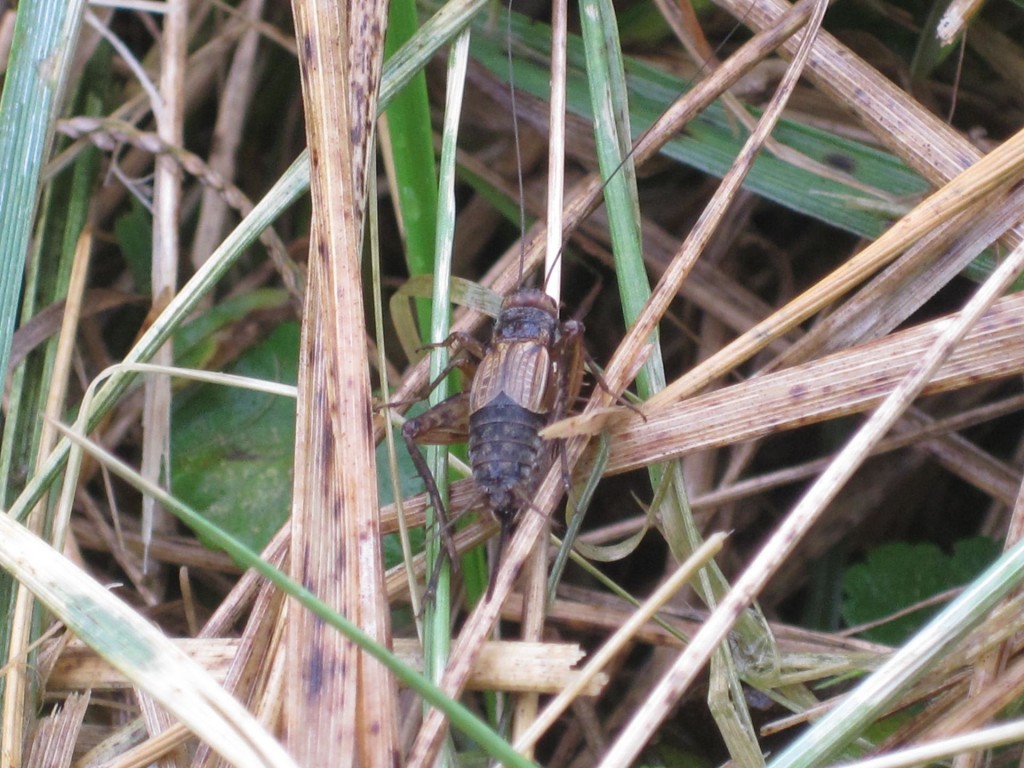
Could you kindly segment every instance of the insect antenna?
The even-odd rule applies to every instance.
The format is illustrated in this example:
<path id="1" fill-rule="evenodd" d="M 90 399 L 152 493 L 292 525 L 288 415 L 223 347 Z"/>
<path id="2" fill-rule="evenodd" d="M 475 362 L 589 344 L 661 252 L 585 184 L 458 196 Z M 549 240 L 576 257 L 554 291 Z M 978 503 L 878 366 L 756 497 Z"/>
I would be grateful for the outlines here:
<path id="1" fill-rule="evenodd" d="M 508 0 L 506 17 L 507 61 L 514 144 L 516 163 L 520 237 L 520 255 L 517 280 L 517 287 L 523 288 L 524 268 L 526 255 L 525 244 L 525 227 L 526 217 L 522 154 L 519 127 L 512 47 L 512 0 Z"/>
<path id="2" fill-rule="evenodd" d="M 564 2 L 555 2 L 553 8 L 551 58 L 551 91 L 549 175 L 547 226 L 548 230 L 547 251 L 542 289 L 559 302 L 559 280 L 555 279 L 568 238 L 562 231 L 561 220 L 562 189 L 560 183 L 564 180 L 565 78 L 566 19 Z M 718 55 L 744 23 L 741 18 L 720 43 L 712 50 L 686 45 L 685 35 L 683 41 L 693 59 L 700 64 L 687 87 L 719 60 Z M 506 43 L 517 156 L 519 152 L 519 143 L 512 56 L 511 0 L 509 0 L 506 18 Z M 617 164 L 603 180 L 600 189 L 601 193 L 621 170 L 630 163 L 643 142 L 643 134 L 634 143 L 629 135 L 621 139 L 624 154 Z M 519 163 L 519 197 L 521 233 L 525 228 L 525 210 L 521 163 Z M 525 256 L 525 244 L 522 236 L 518 283 L 522 287 Z"/>

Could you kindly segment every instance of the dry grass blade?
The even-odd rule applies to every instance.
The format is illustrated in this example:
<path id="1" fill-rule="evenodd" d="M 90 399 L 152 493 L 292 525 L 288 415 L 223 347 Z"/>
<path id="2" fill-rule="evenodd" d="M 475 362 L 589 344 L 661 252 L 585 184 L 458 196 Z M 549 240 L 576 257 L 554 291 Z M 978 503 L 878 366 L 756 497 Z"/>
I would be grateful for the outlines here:
<path id="1" fill-rule="evenodd" d="M 697 392 L 794 327 L 800 322 L 844 294 L 872 273 L 892 260 L 905 248 L 931 231 L 937 221 L 968 208 L 977 201 L 986 200 L 991 192 L 1014 182 L 1024 167 L 1024 132 L 1012 138 L 919 205 L 870 246 L 836 270 L 833 274 L 745 333 L 729 345 L 648 400 L 644 407 L 645 413 L 655 416 L 667 404 Z M 612 414 L 605 412 L 592 419 L 578 416 L 571 424 L 556 425 L 545 434 L 552 437 L 569 434 L 590 434 L 602 428 Z M 669 276 L 673 281 L 682 277 L 677 273 Z M 675 285 L 663 276 L 662 282 Z"/>
<path id="2" fill-rule="evenodd" d="M 717 0 L 709 6 L 658 0 L 617 8 L 608 0 L 555 4 L 551 28 L 538 11 L 475 0 L 381 0 L 93 5 L 22 0 L 2 19 L 0 43 L 11 50 L 0 113 L 0 142 L 14 141 L 1 234 L 9 268 L 2 322 L 18 327 L 0 418 L 0 596 L 25 590 L 0 642 L 9 656 L 0 703 L 0 755 L 13 766 L 376 766 L 678 764 L 680 747 L 701 763 L 798 768 L 875 754 L 889 766 L 969 748 L 954 768 L 1020 760 L 1021 725 L 992 730 L 1023 692 L 1024 439 L 1024 279 L 1003 290 L 1024 260 L 1023 8 L 966 1 L 928 12 L 915 0 L 825 8 L 828 0 Z M 420 281 L 434 271 L 433 314 L 484 342 L 487 307 L 551 274 L 544 257 L 562 268 L 558 321 L 585 323 L 590 372 L 567 402 L 539 487 L 509 516 L 501 569 L 486 566 L 482 544 L 498 531 L 475 478 L 450 482 L 443 506 L 459 521 L 450 539 L 463 558 L 428 603 L 416 604 L 434 534 L 404 445 L 379 469 L 388 402 L 413 402 L 426 392 Z M 723 539 L 720 551 L 652 616 L 688 552 Z M 383 115 L 389 187 L 374 187 L 377 119 Z M 154 500 L 176 515 L 172 531 L 146 531 Z M 440 410 L 441 427 L 462 434 L 462 410 Z M 79 428 L 55 445 L 52 428 L 78 415 Z M 549 371 L 559 382 L 575 361 L 560 355 Z M 448 382 L 471 388 L 472 360 Z M 175 368 L 145 366 L 162 346 Z M 937 38 L 962 33 L 959 47 L 939 51 Z M 471 472 L 458 460 L 435 478 Z M 392 540 L 402 506 L 406 542 Z M 520 226 L 517 208 L 540 223 Z"/>
<path id="3" fill-rule="evenodd" d="M 949 323 L 949 319 L 941 319 L 833 355 L 701 395 L 661 409 L 646 419 L 632 415 L 610 427 L 608 435 L 612 447 L 607 472 L 614 474 L 712 447 L 720 447 L 875 407 L 890 390 L 908 372 Z M 924 394 L 938 393 L 1015 375 L 1024 370 L 1024 348 L 1016 343 L 1024 329 L 1024 297 L 1013 295 L 1000 300 L 969 334 L 924 390 Z M 565 424 L 571 434 L 572 422 Z"/>
<path id="4" fill-rule="evenodd" d="M 980 9 L 982 3 L 977 0 L 953 0 L 946 9 L 936 28 L 936 36 L 941 45 L 946 46 L 954 42 L 955 38 L 964 32 L 967 23 Z"/>
<path id="5" fill-rule="evenodd" d="M 806 1 L 795 8 L 771 35 L 759 36 L 745 46 L 722 68 L 693 90 L 650 131 L 637 144 L 635 158 L 638 163 L 650 157 L 669 136 L 673 125 L 679 125 L 717 95 L 736 76 L 792 33 L 806 18 L 815 4 Z M 540 515 L 530 515 L 523 520 L 506 556 L 507 566 L 492 587 L 493 599 L 483 602 L 470 617 L 452 651 L 452 660 L 441 686 L 453 696 L 462 690 L 472 661 L 472 653 L 497 619 L 496 603 L 504 599 L 511 585 L 508 575 L 513 573 L 540 533 Z M 444 718 L 436 711 L 430 711 L 410 756 L 410 764 L 416 766 L 430 764 L 439 747 L 444 730 Z M 573 226 L 592 206 L 601 189 L 599 179 L 593 178 L 580 183 L 567 198 L 566 227 Z M 648 316 L 648 324 L 637 323 L 621 347 L 639 355 L 642 347 L 635 342 L 646 338 L 656 317 L 660 317 L 675 287 L 661 291 L 660 306 L 653 301 Z M 537 494 L 537 508 L 545 512 L 554 505 L 561 472 L 553 470 Z M 625 385 L 624 372 L 631 370 L 630 355 L 618 356 L 605 375 L 613 392 Z M 540 247 L 539 237 L 528 238 L 526 250 L 528 264 L 539 259 Z M 582 443 L 575 441 L 566 450 L 568 466 L 572 466 L 582 450 Z M 598 392 L 588 410 L 609 402 Z M 506 254 L 499 266 L 505 265 L 504 276 L 513 274 L 508 266 L 511 256 Z M 501 289 L 501 281 L 494 281 L 493 287 Z M 662 286 L 673 285 L 670 281 L 662 280 Z"/>
<path id="6" fill-rule="evenodd" d="M 235 646 L 232 653 L 225 658 L 224 687 L 253 710 L 259 713 L 260 721 L 270 727 L 281 718 L 280 700 L 283 692 L 283 672 L 285 665 L 281 650 L 286 629 L 284 605 L 285 597 L 279 591 L 263 583 L 253 603 L 241 639 L 228 641 Z M 232 600 L 223 604 L 221 613 L 213 617 L 202 630 L 199 645 L 205 654 L 211 646 L 215 653 L 220 643 L 219 638 L 225 631 L 225 614 L 231 615 Z M 194 768 L 220 768 L 216 755 L 204 744 L 197 750 L 193 763 Z M 268 555 L 278 568 L 283 564 L 284 552 L 279 550 L 276 557 Z"/>
<path id="7" fill-rule="evenodd" d="M 151 274 L 153 313 L 161 311 L 177 290 L 180 247 L 182 176 L 179 166 L 167 156 L 159 156 L 155 163 L 153 235 L 153 252 Z M 165 16 L 160 50 L 159 95 L 152 105 L 159 135 L 166 144 L 179 146 L 183 143 L 185 114 L 185 69 L 188 41 L 189 7 L 187 1 L 169 3 Z M 169 473 L 170 453 L 171 386 L 168 377 L 154 376 L 146 379 L 144 387 L 142 476 L 158 484 Z M 167 533 L 173 531 L 175 524 L 173 517 L 160 508 L 152 498 L 143 499 L 143 535 L 147 547 L 154 532 Z M 152 356 L 154 364 L 168 366 L 174 363 L 173 345 L 167 343 Z"/>
<path id="8" fill-rule="evenodd" d="M 566 112 L 566 46 L 568 23 L 568 0 L 556 0 L 552 7 L 552 30 L 551 75 L 547 196 L 547 232 L 544 265 L 543 289 L 558 304 L 562 297 L 562 215 L 565 178 Z M 545 632 L 547 597 L 546 588 L 548 565 L 543 537 L 525 566 L 524 581 L 525 600 L 522 615 L 520 636 L 525 641 L 541 641 Z M 532 693 L 516 697 L 512 726 L 512 741 L 534 724 L 539 707 L 539 697 Z M 525 228 L 525 194 L 520 182 L 519 191 L 521 216 Z M 534 759 L 534 751 L 531 745 L 525 749 L 516 749 L 530 759 Z M 521 154 L 517 143 L 517 158 Z"/>
<path id="9" fill-rule="evenodd" d="M 291 568 L 296 578 L 382 643 L 389 640 L 389 616 L 382 586 L 376 486 L 364 480 L 376 476 L 370 413 L 371 408 L 360 269 L 368 155 L 373 149 L 373 127 L 382 54 L 385 4 L 365 1 L 339 6 L 299 2 L 295 7 L 309 145 L 314 212 L 309 281 L 300 368 L 295 487 L 292 521 Z M 381 666 L 307 612 L 294 610 L 288 619 L 285 727 L 287 743 L 298 761 L 310 765 L 391 765 L 398 759 L 395 683 Z"/>
<path id="10" fill-rule="evenodd" d="M 536 643 L 501 641 L 487 641 L 469 679 L 469 690 L 550 693 L 558 693 L 570 685 L 579 686 L 584 695 L 597 696 L 607 682 L 607 676 L 599 675 L 581 682 L 580 673 L 572 668 L 586 655 L 578 645 L 567 643 Z M 107 690 L 121 689 L 130 686 L 128 679 L 81 642 L 71 642 L 60 654 L 47 681 L 52 691 Z M 253 655 L 243 648 L 244 642 L 233 638 L 177 640 L 176 645 L 219 681 L 228 683 L 240 656 L 247 657 Z M 394 653 L 405 663 L 418 671 L 422 666 L 422 649 L 416 640 L 399 638 L 394 641 Z M 264 656 L 263 652 L 257 651 L 256 656 Z"/>
<path id="11" fill-rule="evenodd" d="M 888 333 L 909 317 L 967 267 L 983 248 L 1016 223 L 1024 200 L 1024 190 L 1017 189 L 1005 196 L 1001 190 L 981 199 L 963 213 L 938 221 L 933 230 L 912 246 L 898 259 L 836 310 L 814 326 L 805 336 L 773 361 L 767 369 L 773 370 Z"/>
<path id="12" fill-rule="evenodd" d="M 464 688 L 476 650 L 497 619 L 498 607 L 508 594 L 515 573 L 533 547 L 543 528 L 543 516 L 528 515 L 522 520 L 505 557 L 506 564 L 491 586 L 491 597 L 480 604 L 467 621 L 451 654 L 452 660 L 442 681 L 442 688 L 455 697 Z M 675 121 L 699 108 L 702 97 L 709 100 L 717 94 L 712 85 L 725 87 L 728 75 L 741 72 L 744 60 L 752 63 L 772 43 L 776 44 L 801 23 L 813 5 L 806 2 L 793 12 L 788 24 L 775 31 L 777 38 L 765 37 L 756 39 L 744 49 L 747 59 L 738 55 L 733 66 L 722 76 L 709 78 L 704 87 L 695 89 L 685 101 L 686 106 L 673 112 L 671 116 Z M 426 766 L 433 762 L 444 733 L 445 724 L 443 716 L 435 709 L 428 713 L 409 759 L 410 766 Z M 565 216 L 565 226 L 570 226 L 591 206 L 601 190 L 601 182 L 596 178 L 577 185 L 578 192 L 568 198 L 569 213 Z M 548 516 L 560 493 L 562 467 L 553 467 L 537 493 L 536 509 Z M 660 142 L 668 140 L 670 120 L 666 119 L 660 129 L 649 132 L 638 144 L 636 158 L 638 163 L 653 154 Z M 583 450 L 584 442 L 576 439 L 566 449 L 566 465 L 572 467 Z M 539 238 L 533 238 L 525 251 L 532 260 L 538 259 L 540 248 Z M 610 394 L 599 390 L 589 408 L 600 407 L 610 402 Z M 612 372 L 607 376 L 612 391 L 625 386 L 621 370 L 617 381 Z M 631 338 L 646 338 L 650 327 L 646 330 L 634 328 Z M 633 365 L 626 365 L 624 370 L 632 370 Z"/>
<path id="13" fill-rule="evenodd" d="M 725 535 L 720 533 L 712 536 L 694 553 L 693 557 L 679 567 L 674 574 L 651 595 L 645 602 L 616 632 L 597 653 L 593 654 L 581 674 L 580 680 L 567 687 L 546 705 L 541 715 L 516 741 L 516 748 L 522 750 L 531 747 L 545 730 L 549 728 L 571 703 L 582 691 L 589 676 L 595 674 L 611 661 L 612 657 L 622 651 L 624 645 L 631 640 L 637 631 L 689 580 L 693 578 L 697 571 L 720 550 Z"/>
<path id="14" fill-rule="evenodd" d="M 928 233 L 939 220 L 961 212 L 996 189 L 1015 183 L 1024 167 L 1024 133 L 1019 133 L 918 205 L 881 237 L 823 281 L 747 332 L 727 347 L 672 384 L 646 404 L 645 408 L 652 413 L 665 404 L 696 392 L 832 301 L 838 298 L 893 259 L 914 242 Z"/>
<path id="15" fill-rule="evenodd" d="M 70 285 L 66 309 L 62 322 L 55 364 L 60 375 L 58 380 L 65 382 L 70 367 L 77 321 L 82 305 L 82 300 L 92 245 L 92 233 L 82 233 L 77 248 L 79 256 Z M 14 611 L 9 618 L 12 642 L 8 652 L 16 656 L 27 654 L 28 629 L 35 607 L 35 599 L 27 589 L 23 587 L 18 590 Z M 48 422 L 42 434 L 39 455 L 40 463 L 57 441 L 57 432 L 53 424 L 59 417 L 67 388 L 58 385 L 49 393 L 46 411 Z M 7 676 L 5 691 L 6 700 L 9 706 L 27 693 L 27 678 L 20 665 L 16 665 Z M 44 516 L 43 504 L 32 513 L 30 523 L 36 532 L 42 529 Z M 58 528 L 62 534 L 58 540 L 63 541 L 67 530 L 67 519 L 63 515 Z M 15 715 L 14 711 L 7 710 L 7 715 Z M 70 516 L 70 508 L 64 513 Z"/>
<path id="16" fill-rule="evenodd" d="M 195 732 L 208 740 L 234 764 L 273 766 L 294 765 L 281 746 L 255 723 L 247 712 L 192 661 L 173 647 L 165 637 L 144 618 L 114 596 L 26 529 L 4 515 L 0 519 L 4 531 L 2 553 L 3 567 L 12 570 L 20 569 L 26 587 L 73 631 L 102 651 L 110 662 L 132 676 L 136 685 L 156 698 Z"/>
<path id="17" fill-rule="evenodd" d="M 833 95 L 837 101 L 855 112 L 862 123 L 872 131 L 880 142 L 888 147 L 938 187 L 975 163 L 982 155 L 967 139 L 902 91 L 892 82 L 829 34 L 825 33 L 818 37 L 807 72 L 818 88 Z M 789 12 L 789 7 L 781 0 L 755 0 L 751 3 L 723 0 L 718 4 L 728 9 L 744 24 L 756 29 L 764 29 L 772 25 Z M 782 46 L 789 52 L 795 50 L 795 41 Z"/>
<path id="18" fill-rule="evenodd" d="M 30 751 L 25 764 L 27 768 L 63 768 L 72 764 L 75 746 L 89 703 L 90 697 L 89 692 L 68 697 L 63 706 L 57 709 L 38 723 Z"/>
<path id="19" fill-rule="evenodd" d="M 511 591 L 519 569 L 533 550 L 551 512 L 563 492 L 561 467 L 556 465 L 551 468 L 534 497 L 536 514 L 523 516 L 504 556 L 505 565 L 494 577 L 488 598 L 480 602 L 467 620 L 451 650 L 451 661 L 442 678 L 441 687 L 450 696 L 457 697 L 465 687 L 471 670 L 484 640 L 497 621 L 502 604 Z M 441 745 L 447 724 L 444 715 L 434 708 L 427 713 L 406 764 L 412 768 L 424 768 L 432 764 Z M 578 459 L 583 447 L 582 442 L 578 440 L 567 448 L 567 463 L 571 468 Z"/>
<path id="20" fill-rule="evenodd" d="M 882 438 L 916 394 L 920 392 L 939 366 L 977 321 L 983 311 L 1009 284 L 1024 265 L 1024 247 L 1018 247 L 953 321 L 948 324 L 864 426 L 802 499 L 740 577 L 731 591 L 658 685 L 648 701 L 635 715 L 630 726 L 605 757 L 604 766 L 620 765 L 634 755 L 675 703 L 745 607 L 753 601 L 811 525 L 868 453 L 872 445 Z M 832 749 L 839 745 L 837 738 Z"/>
<path id="21" fill-rule="evenodd" d="M 218 138 L 211 150 L 209 167 L 222 177 L 233 178 L 237 167 L 237 153 L 242 141 L 243 123 L 237 116 L 247 112 L 254 95 L 254 70 L 260 37 L 256 27 L 264 12 L 265 0 L 250 0 L 240 5 L 240 15 L 247 23 L 231 62 L 217 115 L 214 131 Z M 227 221 L 228 203 L 212 189 L 205 189 L 191 250 L 191 262 L 196 267 L 204 263 L 220 241 Z"/>
<path id="22" fill-rule="evenodd" d="M 971 329 L 996 297 L 1007 288 L 1024 266 L 1024 246 L 1019 246 L 1004 261 L 958 315 L 945 327 L 856 435 L 806 494 L 739 579 L 733 589 L 657 687 L 647 704 L 635 715 L 632 726 L 605 758 L 608 765 L 616 765 L 627 756 L 636 754 L 637 744 L 652 732 L 652 721 L 659 722 L 693 679 L 695 669 L 704 663 L 744 608 L 752 602 L 787 556 L 867 455 L 873 445 L 879 441 Z M 837 738 L 831 742 L 833 752 L 842 742 Z"/>

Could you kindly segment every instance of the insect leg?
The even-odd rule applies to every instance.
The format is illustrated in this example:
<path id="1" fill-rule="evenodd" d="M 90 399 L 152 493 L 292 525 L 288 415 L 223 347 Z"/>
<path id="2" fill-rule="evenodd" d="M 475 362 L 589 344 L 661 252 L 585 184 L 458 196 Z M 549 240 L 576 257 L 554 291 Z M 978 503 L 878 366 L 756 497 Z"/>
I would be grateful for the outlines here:
<path id="1" fill-rule="evenodd" d="M 534 502 L 529 494 L 518 488 L 514 493 L 519 506 L 514 512 L 494 515 L 499 524 L 499 535 L 496 554 L 492 565 L 485 598 L 490 599 L 495 581 L 502 564 L 503 557 L 514 532 L 521 512 L 526 510 L 545 517 L 544 513 Z M 538 546 L 544 546 L 544 538 Z"/>
<path id="2" fill-rule="evenodd" d="M 485 347 L 473 336 L 464 332 L 454 332 L 444 342 L 420 346 L 420 350 L 444 347 L 448 347 L 452 355 L 448 363 L 438 376 L 433 379 L 423 391 L 427 394 L 431 393 L 453 370 L 461 370 L 465 381 L 471 380 L 475 373 L 477 366 L 476 361 L 483 358 L 486 353 Z M 412 399 L 400 401 L 391 401 L 388 405 L 392 407 L 407 406 L 419 401 L 419 396 Z"/>
<path id="3" fill-rule="evenodd" d="M 584 326 L 579 321 L 569 320 L 562 324 L 554 356 L 557 371 L 555 393 L 555 398 L 551 408 L 551 423 L 564 418 L 570 406 L 577 398 L 581 389 L 584 369 L 583 360 L 586 351 L 583 345 Z M 559 440 L 557 449 L 560 457 L 564 487 L 567 495 L 571 492 L 571 476 L 564 447 L 564 440 Z"/>
<path id="4" fill-rule="evenodd" d="M 569 320 L 562 324 L 554 355 L 557 368 L 556 400 L 552 405 L 552 420 L 562 419 L 568 411 L 569 404 L 575 401 L 581 389 L 584 370 L 584 357 L 588 356 L 583 345 L 584 326 L 579 321 Z"/>
<path id="5" fill-rule="evenodd" d="M 434 477 L 420 448 L 420 444 L 447 445 L 464 442 L 468 433 L 469 396 L 465 393 L 459 393 L 432 407 L 419 416 L 405 422 L 402 428 L 402 435 L 413 463 L 424 484 L 426 492 L 438 517 L 442 532 L 448 529 L 448 516 Z M 448 556 L 457 568 L 457 554 L 450 536 L 444 536 Z"/>
<path id="6" fill-rule="evenodd" d="M 420 349 L 428 349 L 446 347 L 454 354 L 464 350 L 476 358 L 481 360 L 486 354 L 486 349 L 484 345 L 472 335 L 466 332 L 457 331 L 450 334 L 444 341 L 437 343 L 428 343 L 423 345 Z"/>

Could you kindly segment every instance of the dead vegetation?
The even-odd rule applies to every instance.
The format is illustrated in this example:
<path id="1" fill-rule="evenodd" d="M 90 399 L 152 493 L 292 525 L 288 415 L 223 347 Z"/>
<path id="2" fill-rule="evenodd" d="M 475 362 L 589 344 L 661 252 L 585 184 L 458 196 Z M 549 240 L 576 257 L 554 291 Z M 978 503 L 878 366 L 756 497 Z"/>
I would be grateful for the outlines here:
<path id="1" fill-rule="evenodd" d="M 1022 232 L 1024 12 L 1007 2 L 981 9 L 947 51 L 933 40 L 955 22 L 913 5 L 723 2 L 709 9 L 658 2 L 617 9 L 585 4 L 568 15 L 565 126 L 549 128 L 548 78 L 559 81 L 546 8 L 506 13 L 474 1 L 418 7 L 421 32 L 379 71 L 386 5 L 350 2 L 337 14 L 314 3 L 168 4 L 86 9 L 63 73 L 67 97 L 50 128 L 60 136 L 39 175 L 47 185 L 21 223 L 33 237 L 15 333 L 4 413 L 5 503 L 0 561 L 8 574 L 2 740 L 4 765 L 434 765 L 534 759 L 543 765 L 816 765 L 883 754 L 899 765 L 956 757 L 957 766 L 1019 763 L 1019 750 L 1021 521 Z M 407 359 L 392 314 L 409 274 L 444 269 L 418 260 L 451 249 L 452 273 L 504 295 L 558 254 L 564 316 L 579 314 L 604 381 L 546 434 L 564 445 L 519 523 L 487 600 L 482 562 L 467 559 L 429 608 L 420 604 L 425 556 L 399 563 L 398 534 L 423 527 L 427 504 L 405 459 L 389 462 L 386 419 L 425 395 L 429 361 Z M 551 221 L 548 149 L 565 144 L 560 225 Z M 550 600 L 544 585 L 562 538 L 572 530 L 578 549 Z M 495 521 L 470 515 L 453 537 L 463 553 L 494 535 Z M 567 467 L 575 501 L 600 478 L 580 528 L 562 512 Z M 453 470 L 448 505 L 457 514 L 480 501 L 475 487 Z M 254 393 L 251 382 L 140 367 L 146 361 L 285 384 Z M 458 307 L 450 329 L 485 335 L 486 315 Z M 397 88 L 422 69 L 421 102 L 396 100 Z M 898 753 L 956 736 L 976 739 L 904 757 Z M 873 636 L 849 624 L 904 616 Z M 258 563 L 209 524 L 262 551 Z M 396 651 L 394 664 L 366 652 L 373 640 Z M 474 306 L 494 300 L 464 287 L 454 298 Z M 427 305 L 405 325 L 427 327 Z M 945 607 L 926 635 L 913 633 Z"/>

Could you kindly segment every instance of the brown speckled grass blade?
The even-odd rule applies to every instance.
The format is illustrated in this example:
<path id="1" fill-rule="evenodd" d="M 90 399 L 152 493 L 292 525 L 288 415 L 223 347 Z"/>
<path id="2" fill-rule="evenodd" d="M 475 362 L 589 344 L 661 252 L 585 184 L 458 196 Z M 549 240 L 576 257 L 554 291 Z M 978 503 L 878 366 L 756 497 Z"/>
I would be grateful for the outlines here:
<path id="1" fill-rule="evenodd" d="M 645 405 L 645 409 L 655 413 L 659 407 L 698 391 L 834 300 L 840 297 L 889 262 L 934 227 L 936 222 L 967 209 L 976 201 L 985 197 L 994 190 L 1012 183 L 1024 165 L 1024 141 L 1011 139 L 962 173 L 955 184 L 948 184 L 918 205 L 875 242 L 837 269 L 829 279 L 816 284 L 782 309 L 763 321 L 699 366 L 673 383 Z"/>
<path id="2" fill-rule="evenodd" d="M 377 513 L 376 477 L 360 270 L 368 152 L 372 151 L 386 7 L 384 2 L 323 3 L 296 1 L 294 7 L 310 157 L 313 212 L 309 278 L 300 365 L 291 556 L 292 575 L 378 640 L 387 644 L 390 632 L 388 607 L 385 601 Z M 306 765 L 386 766 L 398 763 L 395 683 L 382 667 L 310 614 L 292 608 L 288 623 L 285 740 L 297 761 Z"/>
<path id="3" fill-rule="evenodd" d="M 611 449 L 607 474 L 614 474 L 709 448 L 725 446 L 874 407 L 911 368 L 949 321 L 944 318 L 820 359 L 703 394 L 663 408 L 646 420 L 632 415 L 609 430 Z M 1024 373 L 1024 347 L 1017 342 L 1024 326 L 1024 297 L 1012 294 L 996 303 L 928 384 L 924 394 L 934 394 Z"/>

